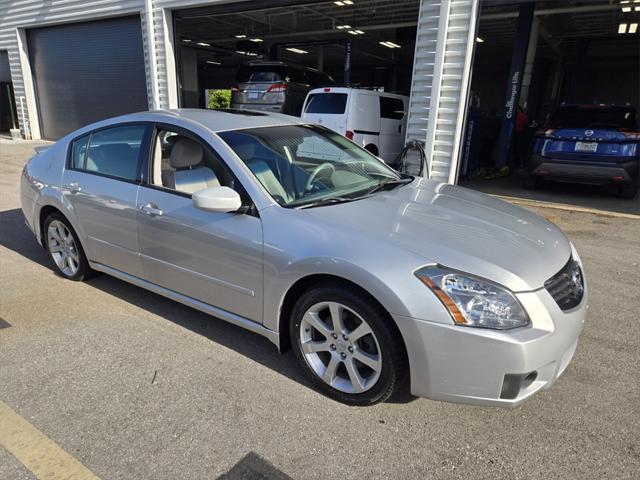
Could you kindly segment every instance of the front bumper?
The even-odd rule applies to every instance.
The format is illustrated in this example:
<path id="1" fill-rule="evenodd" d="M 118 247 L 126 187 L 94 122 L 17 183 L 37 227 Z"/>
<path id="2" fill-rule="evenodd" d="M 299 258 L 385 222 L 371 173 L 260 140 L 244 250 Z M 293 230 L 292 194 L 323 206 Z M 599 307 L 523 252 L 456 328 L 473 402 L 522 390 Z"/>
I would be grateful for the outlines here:
<path id="1" fill-rule="evenodd" d="M 634 158 L 624 162 L 616 163 L 573 161 L 557 159 L 533 154 L 528 168 L 529 174 L 549 179 L 570 182 L 602 185 L 614 183 L 619 184 L 632 183 L 638 180 L 640 159 Z"/>
<path id="2" fill-rule="evenodd" d="M 545 289 L 516 295 L 528 312 L 532 322 L 531 326 L 507 331 L 500 331 L 427 322 L 400 316 L 394 317 L 402 333 L 409 356 L 412 394 L 437 400 L 479 405 L 502 406 L 517 406 L 541 389 L 549 388 L 567 367 L 577 347 L 577 339 L 583 328 L 588 307 L 587 291 L 580 305 L 569 311 L 563 312 Z"/>

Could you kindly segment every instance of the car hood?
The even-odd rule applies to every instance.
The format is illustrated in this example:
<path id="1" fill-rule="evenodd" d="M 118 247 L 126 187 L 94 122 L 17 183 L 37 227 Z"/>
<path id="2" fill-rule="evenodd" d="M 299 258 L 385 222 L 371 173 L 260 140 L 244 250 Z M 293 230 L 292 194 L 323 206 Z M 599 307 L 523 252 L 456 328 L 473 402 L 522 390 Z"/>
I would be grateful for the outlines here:
<path id="1" fill-rule="evenodd" d="M 434 263 L 489 279 L 506 286 L 515 292 L 537 290 L 565 265 L 571 254 L 571 245 L 565 236 L 555 225 L 524 209 L 484 194 L 460 187 L 423 179 L 387 192 L 379 192 L 366 198 L 346 203 L 319 207 L 303 210 L 316 220 L 323 222 L 354 238 L 360 237 L 364 241 L 391 243 L 424 259 L 424 265 Z"/>

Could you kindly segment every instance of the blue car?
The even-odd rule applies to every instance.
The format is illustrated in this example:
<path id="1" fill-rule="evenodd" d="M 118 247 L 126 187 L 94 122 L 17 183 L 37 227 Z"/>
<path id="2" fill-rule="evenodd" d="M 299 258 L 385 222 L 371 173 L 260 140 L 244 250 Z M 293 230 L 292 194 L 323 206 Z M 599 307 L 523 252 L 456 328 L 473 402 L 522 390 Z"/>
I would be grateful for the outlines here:
<path id="1" fill-rule="evenodd" d="M 587 105 L 561 105 L 553 113 L 546 127 L 538 131 L 533 142 L 533 151 L 528 163 L 525 187 L 532 189 L 537 187 L 542 179 L 564 182 L 600 185 L 617 184 L 620 197 L 629 199 L 634 198 L 638 190 L 640 166 L 640 132 L 636 110 L 632 107 L 595 104 Z"/>

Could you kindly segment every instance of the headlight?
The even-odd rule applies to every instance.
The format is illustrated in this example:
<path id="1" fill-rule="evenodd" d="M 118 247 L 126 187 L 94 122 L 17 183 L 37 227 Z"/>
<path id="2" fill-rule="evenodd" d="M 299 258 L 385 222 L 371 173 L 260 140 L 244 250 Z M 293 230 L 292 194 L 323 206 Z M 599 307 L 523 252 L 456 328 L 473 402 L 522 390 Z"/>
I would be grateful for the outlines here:
<path id="1" fill-rule="evenodd" d="M 479 279 L 470 275 L 435 266 L 423 268 L 414 274 L 434 292 L 448 310 L 456 325 L 504 330 L 528 325 L 530 321 L 528 316 L 519 302 L 509 290 L 486 280 Z"/>

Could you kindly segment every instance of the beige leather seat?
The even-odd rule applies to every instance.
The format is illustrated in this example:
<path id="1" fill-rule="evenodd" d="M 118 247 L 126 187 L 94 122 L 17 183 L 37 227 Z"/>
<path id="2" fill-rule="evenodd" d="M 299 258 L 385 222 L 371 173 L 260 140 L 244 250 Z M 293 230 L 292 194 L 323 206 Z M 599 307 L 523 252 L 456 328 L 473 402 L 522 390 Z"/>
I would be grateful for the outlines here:
<path id="1" fill-rule="evenodd" d="M 171 150 L 169 161 L 170 165 L 175 170 L 169 171 L 163 181 L 167 187 L 186 193 L 193 193 L 211 187 L 220 186 L 220 183 L 212 169 L 203 165 L 203 149 L 198 143 L 190 139 L 182 137 L 177 141 Z"/>
<path id="2" fill-rule="evenodd" d="M 266 161 L 255 156 L 255 145 L 252 143 L 246 143 L 235 146 L 236 154 L 242 159 L 264 187 L 273 197 L 280 197 L 285 201 L 290 201 L 291 197 L 286 191 Z"/>

